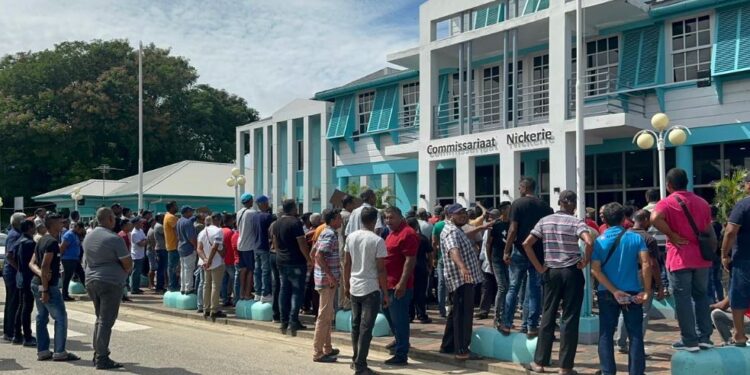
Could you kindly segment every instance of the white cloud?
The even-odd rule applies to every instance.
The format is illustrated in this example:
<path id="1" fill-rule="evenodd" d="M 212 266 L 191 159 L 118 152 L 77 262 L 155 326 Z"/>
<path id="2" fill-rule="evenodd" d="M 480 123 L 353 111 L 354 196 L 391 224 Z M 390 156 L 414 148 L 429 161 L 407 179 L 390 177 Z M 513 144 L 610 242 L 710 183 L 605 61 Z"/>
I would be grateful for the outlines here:
<path id="1" fill-rule="evenodd" d="M 199 82 L 225 89 L 244 98 L 263 115 L 268 115 L 294 98 L 312 96 L 314 92 L 338 86 L 386 66 L 385 54 L 414 46 L 417 42 L 417 21 L 411 17 L 404 17 L 405 8 L 416 7 L 415 0 L 406 5 L 401 1 L 294 0 L 276 1 L 124 1 L 106 1 L 0 0 L 0 54 L 42 50 L 66 40 L 127 39 L 135 46 L 138 40 L 162 47 L 171 47 L 174 54 L 187 57 L 200 75 Z"/>

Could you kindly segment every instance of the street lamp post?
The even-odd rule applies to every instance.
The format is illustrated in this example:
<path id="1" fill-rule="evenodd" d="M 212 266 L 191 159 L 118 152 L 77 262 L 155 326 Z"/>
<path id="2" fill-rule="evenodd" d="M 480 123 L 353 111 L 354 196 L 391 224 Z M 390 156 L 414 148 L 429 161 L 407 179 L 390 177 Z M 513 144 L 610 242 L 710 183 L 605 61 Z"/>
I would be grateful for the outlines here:
<path id="1" fill-rule="evenodd" d="M 246 181 L 245 176 L 241 174 L 241 170 L 236 167 L 231 170 L 231 176 L 226 179 L 226 186 L 234 188 L 234 204 L 235 210 L 239 210 L 239 187 L 245 185 Z"/>
<path id="2" fill-rule="evenodd" d="M 80 193 L 80 187 L 76 187 L 73 191 L 70 196 L 71 198 L 74 202 L 74 211 L 78 211 L 78 203 L 83 197 Z"/>
<path id="3" fill-rule="evenodd" d="M 647 129 L 642 130 L 635 134 L 633 141 L 640 149 L 650 149 L 656 143 L 658 152 L 659 170 L 659 177 L 660 199 L 666 198 L 665 169 L 665 160 L 666 138 L 672 145 L 679 146 L 684 144 L 691 133 L 690 129 L 680 125 L 669 126 L 670 119 L 665 113 L 657 113 L 651 118 L 651 123 L 654 130 Z"/>

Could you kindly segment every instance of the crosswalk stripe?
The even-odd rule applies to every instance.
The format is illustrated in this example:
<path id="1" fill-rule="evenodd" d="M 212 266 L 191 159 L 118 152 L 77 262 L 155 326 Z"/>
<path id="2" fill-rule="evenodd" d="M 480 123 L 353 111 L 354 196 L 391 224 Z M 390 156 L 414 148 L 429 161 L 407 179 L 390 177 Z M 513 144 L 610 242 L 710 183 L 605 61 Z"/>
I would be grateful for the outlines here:
<path id="1" fill-rule="evenodd" d="M 69 338 L 74 337 L 78 337 L 87 336 L 83 333 L 82 333 L 75 331 L 69 329 L 71 328 L 68 328 L 67 333 L 67 337 Z M 49 336 L 52 340 L 54 337 L 54 323 L 50 323 L 47 327 L 48 332 Z"/>
<path id="2" fill-rule="evenodd" d="M 113 328 L 113 330 L 120 332 L 129 332 L 150 329 L 151 327 L 135 323 L 125 322 L 126 321 L 117 320 Z M 73 310 L 67 310 L 69 320 L 73 320 L 79 322 L 93 325 L 96 321 L 96 316 L 93 314 L 81 312 Z"/>

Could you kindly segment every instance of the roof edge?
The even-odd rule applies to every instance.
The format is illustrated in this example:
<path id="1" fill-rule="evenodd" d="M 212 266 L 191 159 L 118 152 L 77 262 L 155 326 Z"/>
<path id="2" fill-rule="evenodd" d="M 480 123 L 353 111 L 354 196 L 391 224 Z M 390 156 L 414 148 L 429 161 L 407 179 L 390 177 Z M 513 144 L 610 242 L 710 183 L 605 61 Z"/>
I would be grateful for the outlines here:
<path id="1" fill-rule="evenodd" d="M 415 69 L 406 69 L 406 70 L 376 79 L 370 81 L 348 86 L 343 86 L 319 92 L 315 94 L 314 99 L 317 100 L 329 100 L 341 96 L 353 93 L 364 89 L 375 88 L 411 78 L 419 77 L 419 71 Z"/>

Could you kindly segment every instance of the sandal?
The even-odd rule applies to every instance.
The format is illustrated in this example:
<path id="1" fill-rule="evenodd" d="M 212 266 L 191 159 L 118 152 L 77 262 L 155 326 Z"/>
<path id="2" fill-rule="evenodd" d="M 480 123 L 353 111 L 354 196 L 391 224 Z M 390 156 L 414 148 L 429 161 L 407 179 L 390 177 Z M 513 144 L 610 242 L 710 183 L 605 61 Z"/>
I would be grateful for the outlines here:
<path id="1" fill-rule="evenodd" d="M 545 371 L 543 366 L 540 366 L 533 362 L 531 362 L 531 363 L 523 365 L 524 368 L 529 371 L 533 373 L 544 373 Z"/>
<path id="2" fill-rule="evenodd" d="M 747 343 L 748 339 L 746 336 L 744 341 L 740 341 L 732 340 L 732 344 L 736 347 L 747 347 Z"/>

